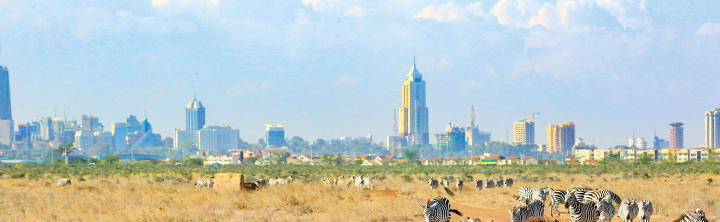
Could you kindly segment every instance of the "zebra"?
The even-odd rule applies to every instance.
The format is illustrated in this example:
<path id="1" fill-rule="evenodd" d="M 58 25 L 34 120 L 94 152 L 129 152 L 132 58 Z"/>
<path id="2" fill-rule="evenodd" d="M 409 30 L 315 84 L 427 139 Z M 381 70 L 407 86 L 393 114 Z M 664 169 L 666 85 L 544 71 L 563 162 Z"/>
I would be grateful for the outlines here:
<path id="1" fill-rule="evenodd" d="M 652 203 L 648 200 L 644 200 L 640 202 L 638 216 L 641 220 L 641 222 L 649 222 L 650 219 L 654 212 L 653 209 Z"/>
<path id="2" fill-rule="evenodd" d="M 363 176 L 365 175 L 361 176 L 363 180 L 363 184 L 362 188 L 364 189 L 365 188 L 369 188 L 367 189 L 373 190 L 374 188 L 374 186 L 372 182 L 371 178 L 365 177 Z"/>
<path id="3" fill-rule="evenodd" d="M 442 179 L 442 185 L 447 188 L 451 187 L 449 185 L 449 181 L 445 180 L 447 179 Z"/>
<path id="4" fill-rule="evenodd" d="M 259 187 L 264 187 L 268 185 L 267 181 L 265 179 L 262 179 L 255 181 L 255 184 Z"/>
<path id="5" fill-rule="evenodd" d="M 464 183 L 462 179 L 458 178 L 456 180 L 456 186 L 457 192 L 461 192 L 464 186 Z"/>
<path id="6" fill-rule="evenodd" d="M 615 216 L 616 212 L 616 210 L 613 204 L 611 198 L 610 200 L 608 196 L 597 202 L 598 212 L 599 210 L 600 214 L 599 218 L 600 222 L 610 222 L 613 217 Z"/>
<path id="7" fill-rule="evenodd" d="M 482 190 L 483 184 L 483 180 L 475 180 L 475 186 L 477 190 L 478 191 Z"/>
<path id="8" fill-rule="evenodd" d="M 494 181 L 490 179 L 489 179 L 485 181 L 486 185 L 486 186 L 488 190 L 495 187 Z"/>
<path id="9" fill-rule="evenodd" d="M 356 190 L 360 190 L 363 187 L 364 183 L 364 179 L 363 175 L 352 175 L 350 179 L 353 181 L 356 187 Z"/>
<path id="10" fill-rule="evenodd" d="M 618 217 L 622 218 L 624 222 L 632 222 L 633 219 L 637 216 L 639 209 L 635 200 L 623 200 L 619 206 L 618 209 Z"/>
<path id="11" fill-rule="evenodd" d="M 197 190 L 200 190 L 204 187 L 202 186 L 207 186 L 208 190 L 211 190 L 213 187 L 214 183 L 214 179 L 210 178 L 211 179 L 206 179 L 202 177 L 199 177 L 196 181 L 195 185 L 196 185 Z"/>
<path id="12" fill-rule="evenodd" d="M 544 202 L 546 201 L 545 188 L 531 188 L 526 186 L 522 186 L 519 190 L 518 200 L 540 200 Z M 552 189 L 552 187 L 549 188 Z"/>
<path id="13" fill-rule="evenodd" d="M 501 188 L 499 187 L 504 187 L 505 185 L 504 186 L 504 181 L 501 179 L 500 179 L 496 181 L 496 187 Z"/>
<path id="14" fill-rule="evenodd" d="M 272 178 L 270 180 L 269 178 L 268 184 L 272 186 L 277 185 L 278 183 L 278 179 Z"/>
<path id="15" fill-rule="evenodd" d="M 527 203 L 522 203 L 521 206 L 510 209 L 511 219 L 512 222 L 524 222 L 534 218 L 544 218 L 544 205 L 542 201 L 538 200 L 534 200 Z"/>
<path id="16" fill-rule="evenodd" d="M 351 187 L 349 186 L 354 182 L 349 179 L 345 179 L 344 175 L 340 175 L 342 176 L 338 176 L 336 180 L 336 184 L 339 186 L 345 186 L 347 188 Z"/>
<path id="17" fill-rule="evenodd" d="M 60 178 L 59 180 L 58 178 L 57 185 L 58 187 L 63 186 L 67 186 L 71 185 L 71 180 L 68 178 Z"/>
<path id="18" fill-rule="evenodd" d="M 573 192 L 566 194 L 565 207 L 568 207 L 570 210 L 570 215 L 573 222 L 594 222 L 598 220 L 600 213 L 597 208 L 596 204 L 593 202 L 584 203 L 579 201 Z"/>
<path id="19" fill-rule="evenodd" d="M 620 205 L 621 201 L 620 197 L 618 196 L 613 192 L 609 190 L 589 190 L 584 193 L 583 203 L 584 202 L 588 202 L 592 201 L 593 202 L 597 202 L 604 198 L 608 197 L 613 201 L 619 205 Z"/>
<path id="20" fill-rule="evenodd" d="M 462 216 L 461 212 L 455 209 L 451 209 L 451 207 L 448 199 L 443 197 L 439 196 L 428 200 L 427 205 L 418 204 L 423 210 L 424 217 L 426 222 L 449 222 L 451 219 L 451 212 L 456 214 Z"/>
<path id="21" fill-rule="evenodd" d="M 550 206 L 551 216 L 555 216 L 554 215 L 553 209 L 554 210 L 560 215 L 560 211 L 558 210 L 558 206 L 565 203 L 565 198 L 567 194 L 567 191 L 563 190 L 556 190 L 558 191 L 553 191 L 551 194 L 551 199 Z"/>
<path id="22" fill-rule="evenodd" d="M 709 222 L 709 221 L 706 217 L 704 211 L 700 210 L 702 209 L 696 208 L 695 212 L 691 211 L 687 211 L 683 210 L 683 211 L 685 215 L 683 215 L 677 219 L 672 222 Z"/>
<path id="23" fill-rule="evenodd" d="M 323 176 L 323 179 L 325 186 L 330 186 L 337 182 L 337 180 L 334 180 L 329 177 L 325 176 L 324 178 Z"/>
<path id="24" fill-rule="evenodd" d="M 512 187 L 513 183 L 513 179 L 509 177 L 505 177 L 505 187 Z"/>
<path id="25" fill-rule="evenodd" d="M 432 177 L 428 179 L 428 187 L 429 185 L 431 190 L 436 189 L 438 188 L 439 184 L 439 183 L 437 179 L 433 177 Z"/>
<path id="26" fill-rule="evenodd" d="M 577 200 L 583 200 L 584 203 L 586 193 L 592 190 L 583 190 L 585 189 L 576 190 L 575 188 L 565 191 L 568 193 L 573 192 L 576 197 Z"/>

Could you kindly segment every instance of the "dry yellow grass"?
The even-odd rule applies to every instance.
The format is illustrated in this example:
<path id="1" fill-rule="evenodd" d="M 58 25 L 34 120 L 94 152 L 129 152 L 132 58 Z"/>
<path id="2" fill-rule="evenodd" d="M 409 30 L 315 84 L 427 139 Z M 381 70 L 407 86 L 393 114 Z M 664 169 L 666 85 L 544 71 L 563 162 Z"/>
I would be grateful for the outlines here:
<path id="1" fill-rule="evenodd" d="M 707 177 L 717 181 L 720 177 L 707 175 L 690 175 L 682 178 L 668 177 L 648 179 L 615 179 L 608 175 L 593 178 L 577 175 L 556 175 L 562 181 L 528 182 L 516 179 L 514 188 L 477 191 L 466 181 L 466 190 L 451 197 L 441 191 L 429 191 L 425 180 L 415 180 L 411 183 L 403 182 L 399 176 L 375 181 L 376 191 L 360 191 L 325 187 L 320 180 L 306 183 L 297 180 L 291 184 L 268 187 L 257 192 L 237 191 L 197 191 L 191 182 L 164 181 L 159 183 L 147 176 L 121 177 L 80 181 L 74 180 L 71 187 L 56 187 L 54 179 L 3 179 L 0 183 L 0 220 L 15 221 L 244 221 L 422 221 L 421 209 L 416 205 L 438 195 L 447 196 L 453 205 L 468 216 L 484 220 L 509 221 L 508 209 L 518 204 L 512 197 L 520 186 L 538 187 L 552 185 L 557 189 L 583 185 L 599 188 L 611 189 L 624 198 L 648 199 L 654 202 L 655 210 L 653 221 L 670 221 L 680 214 L 682 209 L 689 210 L 699 208 L 704 209 L 711 221 L 718 221 L 720 213 L 716 204 L 720 196 L 720 186 L 707 183 Z M 569 221 L 567 213 L 559 217 L 563 221 Z M 476 174 L 476 178 L 485 178 Z M 561 207 L 561 212 L 568 212 Z"/>

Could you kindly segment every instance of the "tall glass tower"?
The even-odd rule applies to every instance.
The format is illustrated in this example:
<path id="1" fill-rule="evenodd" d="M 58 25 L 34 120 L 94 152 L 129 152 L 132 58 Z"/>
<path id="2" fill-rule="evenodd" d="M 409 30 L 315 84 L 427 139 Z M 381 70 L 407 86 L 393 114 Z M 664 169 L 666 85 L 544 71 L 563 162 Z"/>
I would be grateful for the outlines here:
<path id="1" fill-rule="evenodd" d="M 186 108 L 186 130 L 199 130 L 203 128 L 205 124 L 205 109 L 200 101 L 197 100 L 195 96 L 194 100 L 189 103 Z"/>
<path id="2" fill-rule="evenodd" d="M 403 85 L 402 100 L 403 106 L 399 109 L 400 119 L 400 136 L 404 138 L 402 142 L 404 146 L 419 144 L 429 144 L 428 108 L 426 106 L 426 90 L 425 83 L 414 62 L 410 72 L 406 75 L 407 79 Z"/>
<path id="3" fill-rule="evenodd" d="M 0 66 L 0 120 L 12 120 L 11 105 L 10 95 L 9 80 L 9 73 L 7 67 L 3 66 Z"/>

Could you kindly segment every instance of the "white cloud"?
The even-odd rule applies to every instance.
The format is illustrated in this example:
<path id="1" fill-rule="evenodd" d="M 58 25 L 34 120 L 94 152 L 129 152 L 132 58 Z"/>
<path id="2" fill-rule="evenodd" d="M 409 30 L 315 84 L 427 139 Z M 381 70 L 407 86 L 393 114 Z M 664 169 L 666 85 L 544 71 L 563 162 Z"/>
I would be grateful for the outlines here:
<path id="1" fill-rule="evenodd" d="M 218 0 L 152 0 L 152 6 L 159 12 L 166 15 L 175 14 L 189 14 L 199 16 L 205 16 L 212 13 L 218 5 Z"/>
<path id="2" fill-rule="evenodd" d="M 467 21 L 467 18 L 465 14 L 465 9 L 453 1 L 446 2 L 448 3 L 437 5 L 431 5 L 426 7 L 421 11 L 416 14 L 415 18 L 427 18 L 432 19 L 443 22 L 460 21 Z"/>
<path id="3" fill-rule="evenodd" d="M 360 6 L 355 6 L 345 11 L 344 14 L 347 16 L 363 17 L 365 13 L 362 7 Z"/>
<path id="4" fill-rule="evenodd" d="M 540 7 L 538 3 L 533 0 L 501 0 L 490 10 L 490 14 L 492 14 L 497 18 L 499 23 L 503 25 L 509 25 L 519 27 L 527 27 L 528 21 L 534 14 L 536 14 Z"/>
<path id="5" fill-rule="evenodd" d="M 711 35 L 720 33 L 720 23 L 705 22 L 696 32 L 696 34 L 701 35 Z"/>
<path id="6" fill-rule="evenodd" d="M 332 10 L 336 8 L 336 3 L 340 2 L 337 0 L 302 0 L 302 3 L 307 6 L 311 6 L 312 7 L 314 11 L 328 11 Z"/>
<path id="7" fill-rule="evenodd" d="M 492 17 L 492 15 L 484 10 L 481 2 L 473 2 L 475 3 L 470 3 L 465 6 L 465 9 L 472 14 L 488 19 Z"/>

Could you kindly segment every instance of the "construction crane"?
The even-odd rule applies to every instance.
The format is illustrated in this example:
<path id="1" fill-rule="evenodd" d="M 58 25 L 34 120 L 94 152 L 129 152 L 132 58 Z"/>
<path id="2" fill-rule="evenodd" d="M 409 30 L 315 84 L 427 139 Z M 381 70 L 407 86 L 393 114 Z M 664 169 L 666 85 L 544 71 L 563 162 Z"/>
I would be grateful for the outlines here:
<path id="1" fill-rule="evenodd" d="M 529 113 L 524 112 L 514 113 L 517 114 L 524 114 L 528 115 L 528 114 L 532 116 L 532 121 L 535 122 L 535 115 L 540 115 L 540 113 L 535 113 L 537 112 L 533 111 Z"/>

